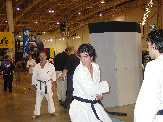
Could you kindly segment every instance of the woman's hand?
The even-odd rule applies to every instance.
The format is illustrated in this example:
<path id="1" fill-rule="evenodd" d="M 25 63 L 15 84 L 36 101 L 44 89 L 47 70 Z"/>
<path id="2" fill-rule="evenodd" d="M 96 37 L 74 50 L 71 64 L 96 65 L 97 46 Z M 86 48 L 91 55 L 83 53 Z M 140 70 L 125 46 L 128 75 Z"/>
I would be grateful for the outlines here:
<path id="1" fill-rule="evenodd" d="M 102 95 L 98 95 L 96 96 L 97 100 L 100 100 L 104 97 Z"/>

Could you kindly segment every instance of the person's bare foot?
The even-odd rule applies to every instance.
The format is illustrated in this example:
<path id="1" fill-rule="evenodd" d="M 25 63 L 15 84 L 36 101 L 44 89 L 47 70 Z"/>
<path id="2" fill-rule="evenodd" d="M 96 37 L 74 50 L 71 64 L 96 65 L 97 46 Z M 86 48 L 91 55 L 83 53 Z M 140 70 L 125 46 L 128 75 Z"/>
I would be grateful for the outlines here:
<path id="1" fill-rule="evenodd" d="M 30 118 L 35 119 L 36 117 L 36 115 L 34 115 Z"/>
<path id="2" fill-rule="evenodd" d="M 57 116 L 59 115 L 55 112 L 53 112 L 52 114 L 53 116 Z"/>

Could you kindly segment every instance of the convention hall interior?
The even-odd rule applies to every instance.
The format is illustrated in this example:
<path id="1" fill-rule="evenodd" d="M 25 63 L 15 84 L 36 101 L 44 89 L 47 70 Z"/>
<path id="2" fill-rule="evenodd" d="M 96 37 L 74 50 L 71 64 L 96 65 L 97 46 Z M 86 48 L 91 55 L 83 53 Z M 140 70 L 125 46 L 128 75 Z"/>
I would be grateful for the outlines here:
<path id="1" fill-rule="evenodd" d="M 48 59 L 55 59 L 55 56 L 65 50 L 69 46 L 73 46 L 76 51 L 80 45 L 84 43 L 89 43 L 93 45 L 96 50 L 97 55 L 96 62 L 99 64 L 101 73 L 101 80 L 105 80 L 109 82 L 111 86 L 110 92 L 103 95 L 103 99 L 101 100 L 106 110 L 113 112 L 127 113 L 127 116 L 107 115 L 110 117 L 116 119 L 112 122 L 119 122 L 115 120 L 119 120 L 122 122 L 134 122 L 134 110 L 135 104 L 143 79 L 144 69 L 147 63 L 151 60 L 148 54 L 146 40 L 147 34 L 153 30 L 162 29 L 163 20 L 162 19 L 163 14 L 162 10 L 163 0 L 0 0 L 0 62 L 4 61 L 4 56 L 8 54 L 10 57 L 14 65 L 23 58 L 26 63 L 28 59 L 24 57 L 24 44 L 28 41 L 28 54 L 32 54 L 34 60 L 36 60 L 39 54 L 40 48 L 44 48 L 48 55 Z M 61 106 L 57 96 L 57 87 L 54 92 L 53 97 L 55 109 L 59 116 L 53 116 L 49 114 L 47 108 L 48 104 L 46 98 L 43 99 L 41 105 L 41 115 L 34 119 L 31 118 L 33 114 L 36 100 L 36 95 L 33 91 L 31 86 L 32 80 L 32 76 L 29 72 L 28 68 L 25 67 L 20 70 L 20 81 L 15 80 L 15 72 L 13 75 L 13 92 L 4 91 L 4 82 L 3 75 L 0 73 L 0 122 L 70 122 L 69 108 L 64 108 Z"/>

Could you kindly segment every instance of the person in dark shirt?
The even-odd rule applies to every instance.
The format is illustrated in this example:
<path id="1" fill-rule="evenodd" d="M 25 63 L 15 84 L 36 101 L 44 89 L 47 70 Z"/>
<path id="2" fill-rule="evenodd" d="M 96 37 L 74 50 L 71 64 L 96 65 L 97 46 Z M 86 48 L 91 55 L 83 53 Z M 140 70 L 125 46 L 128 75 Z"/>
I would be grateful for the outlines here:
<path id="1" fill-rule="evenodd" d="M 20 73 L 21 69 L 25 69 L 26 68 L 26 64 L 24 60 L 25 59 L 21 59 L 21 60 L 17 62 L 15 66 L 15 71 L 14 69 L 15 73 L 15 79 L 16 81 L 20 81 Z"/>
<path id="2" fill-rule="evenodd" d="M 64 76 L 67 72 L 67 96 L 64 103 L 60 105 L 63 106 L 65 108 L 67 108 L 71 101 L 72 101 L 73 85 L 73 74 L 77 66 L 79 65 L 80 61 L 78 57 L 74 54 L 74 47 L 71 46 L 67 48 L 69 56 L 67 59 L 65 67 L 62 73 L 60 78 L 59 79 L 59 80 L 63 79 L 61 78 L 64 77 Z"/>
<path id="3" fill-rule="evenodd" d="M 10 59 L 9 55 L 5 55 L 4 60 L 2 63 L 2 71 L 4 82 L 4 91 L 7 91 L 7 86 L 9 88 L 9 92 L 12 92 L 12 88 L 13 76 L 14 65 L 13 64 L 10 60 L 9 57 Z"/>
<path id="4" fill-rule="evenodd" d="M 56 72 L 56 73 L 57 78 L 62 72 L 64 68 L 66 61 L 68 57 L 68 51 L 66 47 L 65 51 L 64 51 L 61 53 L 57 54 L 55 58 L 54 59 L 54 64 Z M 57 85 L 57 95 L 60 102 L 64 102 L 66 97 L 67 84 L 67 80 L 66 78 L 62 79 L 62 81 L 59 81 L 58 77 L 57 79 L 56 77 Z M 65 78 L 67 76 L 67 74 L 65 74 Z"/>

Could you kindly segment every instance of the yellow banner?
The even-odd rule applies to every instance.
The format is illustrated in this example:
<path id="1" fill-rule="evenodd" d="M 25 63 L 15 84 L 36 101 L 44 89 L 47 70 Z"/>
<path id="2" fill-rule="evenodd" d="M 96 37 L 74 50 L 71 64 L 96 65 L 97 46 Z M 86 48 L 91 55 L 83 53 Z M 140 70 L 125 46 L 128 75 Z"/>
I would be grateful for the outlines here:
<path id="1" fill-rule="evenodd" d="M 0 32 L 0 48 L 13 48 L 13 36 L 12 32 Z"/>
<path id="2" fill-rule="evenodd" d="M 50 48 L 50 57 L 54 58 L 54 48 Z"/>

